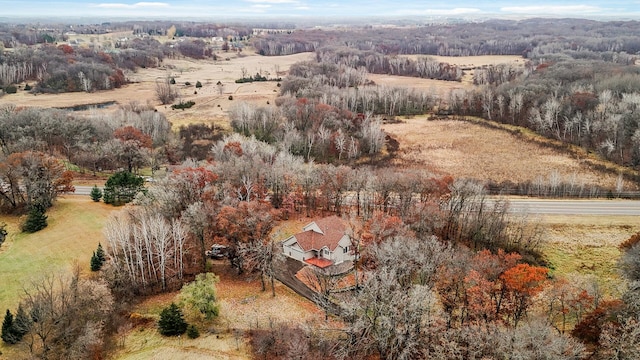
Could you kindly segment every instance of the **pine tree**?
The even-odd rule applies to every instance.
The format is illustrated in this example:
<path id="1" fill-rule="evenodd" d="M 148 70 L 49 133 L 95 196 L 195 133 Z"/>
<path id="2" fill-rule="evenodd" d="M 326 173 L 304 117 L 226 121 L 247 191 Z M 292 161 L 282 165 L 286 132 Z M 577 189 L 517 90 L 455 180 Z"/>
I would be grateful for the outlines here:
<path id="1" fill-rule="evenodd" d="M 26 220 L 22 226 L 22 232 L 32 233 L 36 232 L 47 227 L 47 217 L 45 214 L 45 209 L 41 206 L 33 205 L 29 212 Z"/>
<path id="2" fill-rule="evenodd" d="M 102 262 L 100 260 L 97 256 L 95 250 L 90 260 L 90 267 L 91 271 L 95 272 L 100 270 L 102 266 Z"/>
<path id="3" fill-rule="evenodd" d="M 104 251 L 101 245 L 101 243 L 99 243 L 99 244 L 96 251 L 94 251 L 90 261 L 90 265 L 91 271 L 99 271 L 102 267 L 106 261 L 106 256 Z"/>
<path id="4" fill-rule="evenodd" d="M 99 260 L 100 260 L 102 266 L 106 261 L 106 256 L 104 251 L 101 245 L 101 243 L 99 243 L 97 249 L 95 253 Z"/>
<path id="5" fill-rule="evenodd" d="M 19 340 L 15 337 L 14 321 L 13 316 L 9 309 L 7 309 L 2 326 L 1 338 L 5 342 L 11 344 L 16 344 Z"/>
<path id="6" fill-rule="evenodd" d="M 32 322 L 31 318 L 27 314 L 24 310 L 22 304 L 20 304 L 14 319 L 14 328 L 15 334 L 19 342 L 28 332 L 31 328 Z"/>
<path id="7" fill-rule="evenodd" d="M 102 190 L 95 185 L 94 186 L 91 191 L 90 194 L 91 199 L 95 202 L 99 202 L 103 195 Z"/>
<path id="8" fill-rule="evenodd" d="M 158 323 L 159 328 L 159 332 L 163 335 L 168 336 L 172 336 L 184 334 L 186 332 L 188 325 L 184 319 L 183 315 L 181 311 L 175 303 L 171 303 L 169 307 L 163 309 L 160 315 L 160 319 Z"/>

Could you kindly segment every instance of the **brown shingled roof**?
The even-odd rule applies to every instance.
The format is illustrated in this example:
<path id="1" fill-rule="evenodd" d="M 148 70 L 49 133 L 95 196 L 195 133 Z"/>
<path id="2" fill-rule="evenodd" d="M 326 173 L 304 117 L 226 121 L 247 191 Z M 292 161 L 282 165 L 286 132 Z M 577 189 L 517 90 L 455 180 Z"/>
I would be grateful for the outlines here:
<path id="1" fill-rule="evenodd" d="M 319 250 L 326 246 L 330 251 L 334 251 L 338 247 L 338 243 L 345 233 L 345 225 L 339 217 L 335 216 L 331 216 L 314 221 L 315 223 L 321 230 L 325 234 L 318 233 L 312 230 L 305 231 L 294 235 L 298 243 L 305 251 L 314 250 Z"/>

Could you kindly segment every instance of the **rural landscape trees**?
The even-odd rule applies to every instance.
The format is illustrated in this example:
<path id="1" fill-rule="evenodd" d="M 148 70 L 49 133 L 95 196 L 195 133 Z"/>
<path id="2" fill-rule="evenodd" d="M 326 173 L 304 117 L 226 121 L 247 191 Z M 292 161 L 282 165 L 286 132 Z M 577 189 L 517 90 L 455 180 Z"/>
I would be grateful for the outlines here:
<path id="1" fill-rule="evenodd" d="M 253 37 L 250 27 L 150 22 L 117 25 L 132 30 L 133 39 L 122 38 L 113 44 L 66 44 L 64 32 L 17 32 L 0 26 L 0 39 L 10 50 L 0 56 L 0 85 L 34 93 L 93 92 L 125 86 L 128 74 L 140 68 L 171 67 L 169 59 L 219 60 L 216 51 L 237 50 L 240 60 L 250 44 L 261 55 L 276 56 L 312 50 L 313 59 L 291 65 L 285 78 L 275 69 L 278 86 L 268 103 L 236 101 L 243 93 L 225 94 L 220 82 L 216 96 L 231 101 L 228 127 L 197 120 L 175 129 L 159 104 L 171 104 L 178 96 L 176 79 L 165 76 L 153 84 L 157 102 L 117 104 L 106 111 L 78 111 L 1 105 L 0 114 L 0 211 L 26 215 L 23 230 L 30 233 L 47 226 L 47 212 L 61 194 L 73 192 L 73 174 L 106 179 L 104 188 L 93 187 L 90 199 L 123 206 L 112 213 L 104 228 L 104 239 L 92 254 L 89 277 L 76 270 L 71 275 L 47 274 L 27 287 L 17 310 L 5 312 L 2 341 L 22 347 L 34 358 L 104 358 L 121 324 L 152 321 L 131 313 L 131 305 L 143 297 L 180 291 L 174 302 L 161 310 L 157 323 L 160 334 L 195 337 L 217 321 L 223 310 L 207 251 L 214 244 L 228 248 L 224 262 L 234 276 L 276 297 L 276 279 L 285 272 L 276 230 L 284 221 L 336 214 L 349 223 L 356 259 L 347 286 L 340 284 L 343 274 L 327 271 L 305 273 L 312 300 L 324 308 L 326 320 L 320 329 L 273 322 L 248 334 L 254 355 L 265 358 L 446 359 L 523 358 L 581 359 L 634 358 L 640 353 L 637 326 L 640 321 L 637 297 L 640 278 L 638 234 L 621 245 L 620 269 L 627 283 L 618 299 L 601 293 L 592 280 L 558 277 L 545 255 L 543 228 L 524 214 L 512 214 L 507 200 L 489 197 L 489 192 L 511 191 L 538 196 L 624 196 L 626 186 L 638 187 L 640 156 L 640 83 L 635 54 L 640 50 L 635 22 L 605 23 L 577 20 L 549 21 L 542 19 L 424 26 L 333 30 L 290 29 Z M 439 169 L 418 163 L 410 167 L 393 162 L 400 145 L 384 131 L 384 124 L 427 113 L 434 122 L 441 117 L 483 117 L 490 128 L 498 122 L 523 128 L 506 128 L 519 137 L 528 128 L 552 140 L 544 143 L 559 151 L 575 151 L 573 145 L 617 163 L 619 180 L 614 188 L 588 188 L 578 179 L 564 179 L 558 172 L 543 181 L 490 183 L 485 179 L 455 179 Z M 374 84 L 371 74 L 422 78 L 475 85 L 442 96 L 433 91 Z M 476 68 L 450 64 L 430 56 L 466 56 L 487 54 L 522 56 L 522 66 L 499 64 Z M 245 67 L 239 83 L 269 79 L 261 68 L 254 77 Z M 585 156 L 584 163 L 595 168 L 597 164 Z M 196 82 L 197 92 L 208 85 Z"/>

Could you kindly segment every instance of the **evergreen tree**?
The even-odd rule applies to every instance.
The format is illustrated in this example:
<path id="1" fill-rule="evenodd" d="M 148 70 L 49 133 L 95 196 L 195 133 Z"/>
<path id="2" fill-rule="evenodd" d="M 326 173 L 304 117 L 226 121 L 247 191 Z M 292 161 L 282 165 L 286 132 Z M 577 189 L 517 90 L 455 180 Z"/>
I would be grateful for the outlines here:
<path id="1" fill-rule="evenodd" d="M 97 249 L 95 253 L 98 259 L 100 260 L 102 266 L 106 261 L 106 256 L 104 251 L 101 245 L 101 243 L 99 243 Z"/>
<path id="2" fill-rule="evenodd" d="M 90 261 L 90 267 L 91 271 L 95 272 L 100 270 L 102 266 L 102 262 L 100 260 L 97 256 L 95 251 L 94 251 Z"/>
<path id="3" fill-rule="evenodd" d="M 22 304 L 20 304 L 14 319 L 14 330 L 17 337 L 18 341 L 22 339 L 29 331 L 31 328 L 32 322 L 30 317 L 28 316 L 23 307 Z"/>
<path id="4" fill-rule="evenodd" d="M 102 190 L 95 185 L 94 186 L 91 191 L 90 194 L 91 199 L 95 202 L 99 202 L 103 195 Z"/>
<path id="5" fill-rule="evenodd" d="M 36 232 L 47 227 L 47 217 L 45 214 L 45 210 L 43 206 L 33 205 L 30 210 L 27 217 L 26 221 L 22 225 L 22 232 L 32 233 Z"/>
<path id="6" fill-rule="evenodd" d="M 93 254 L 90 261 L 90 265 L 91 271 L 99 271 L 105 263 L 106 259 L 105 253 L 101 245 L 101 243 L 99 243 L 97 250 L 93 252 Z"/>
<path id="7" fill-rule="evenodd" d="M 130 202 L 140 192 L 144 190 L 144 179 L 141 177 L 126 171 L 118 172 L 109 177 L 105 185 L 103 193 L 103 202 L 117 206 Z"/>
<path id="8" fill-rule="evenodd" d="M 0 226 L 0 246 L 2 246 L 2 245 L 6 239 L 8 232 L 6 228 L 7 228 L 7 224 L 3 223 L 1 223 Z"/>
<path id="9" fill-rule="evenodd" d="M 7 309 L 2 326 L 1 338 L 5 342 L 10 344 L 14 344 L 18 342 L 15 335 L 14 322 L 13 316 L 9 309 Z"/>
<path id="10" fill-rule="evenodd" d="M 183 315 L 181 311 L 175 303 L 171 303 L 169 307 L 163 309 L 160 315 L 160 319 L 158 323 L 159 328 L 159 332 L 163 335 L 168 336 L 172 336 L 184 334 L 186 332 L 188 325 L 184 319 Z"/>

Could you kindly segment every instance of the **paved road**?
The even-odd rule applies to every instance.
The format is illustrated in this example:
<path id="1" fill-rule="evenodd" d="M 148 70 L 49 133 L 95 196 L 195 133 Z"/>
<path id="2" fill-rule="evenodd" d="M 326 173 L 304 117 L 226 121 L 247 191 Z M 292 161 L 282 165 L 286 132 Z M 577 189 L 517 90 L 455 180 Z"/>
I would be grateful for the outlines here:
<path id="1" fill-rule="evenodd" d="M 75 188 L 75 195 L 90 195 L 91 190 L 93 186 L 74 186 Z"/>
<path id="2" fill-rule="evenodd" d="M 568 200 L 564 199 L 560 200 L 532 199 L 509 199 L 511 212 L 525 212 L 533 214 L 551 214 L 574 215 L 617 215 L 640 216 L 640 201 L 632 200 L 606 200 L 602 199 L 596 200 Z"/>
<path id="3" fill-rule="evenodd" d="M 509 199 L 511 212 L 525 212 L 533 214 L 551 214 L 574 215 L 617 215 L 640 216 L 640 200 L 620 200 L 616 199 L 612 200 L 601 199 L 593 200 L 570 200 L 562 199 L 558 200 L 540 199 Z M 75 194 L 88 196 L 93 186 L 75 186 L 76 189 Z"/>

